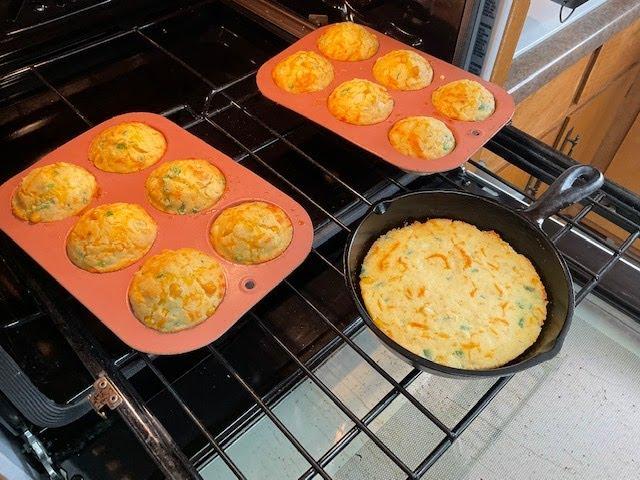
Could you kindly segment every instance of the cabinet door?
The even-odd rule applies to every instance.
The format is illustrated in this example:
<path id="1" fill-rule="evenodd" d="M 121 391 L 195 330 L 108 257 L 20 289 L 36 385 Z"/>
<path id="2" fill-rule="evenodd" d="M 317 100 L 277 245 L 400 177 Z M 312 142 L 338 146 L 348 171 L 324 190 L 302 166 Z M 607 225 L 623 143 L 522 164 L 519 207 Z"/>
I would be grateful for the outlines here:
<path id="1" fill-rule="evenodd" d="M 612 83 L 603 91 L 568 116 L 559 145 L 559 150 L 578 161 L 587 164 L 592 163 L 601 144 L 611 128 L 615 128 L 615 120 L 618 110 L 624 107 L 625 98 L 638 72 L 637 66 Z M 598 164 L 607 164 L 609 159 L 598 159 Z"/>
<path id="2" fill-rule="evenodd" d="M 640 113 L 636 118 L 634 124 L 628 132 L 624 140 L 606 171 L 605 174 L 609 179 L 634 192 L 640 195 Z"/>

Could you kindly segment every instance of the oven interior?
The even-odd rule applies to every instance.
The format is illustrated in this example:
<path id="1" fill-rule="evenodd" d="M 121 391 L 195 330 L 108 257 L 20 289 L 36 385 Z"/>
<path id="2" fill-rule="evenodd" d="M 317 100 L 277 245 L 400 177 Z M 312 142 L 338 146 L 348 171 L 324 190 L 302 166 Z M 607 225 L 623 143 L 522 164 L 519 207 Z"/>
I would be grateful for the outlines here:
<path id="1" fill-rule="evenodd" d="M 455 418 L 444 418 L 433 406 L 411 394 L 411 384 L 423 374 L 374 349 L 344 285 L 342 255 L 347 236 L 372 203 L 394 194 L 416 190 L 453 189 L 483 194 L 516 208 L 528 204 L 536 191 L 522 192 L 498 178 L 473 159 L 464 168 L 428 177 L 405 173 L 262 97 L 255 84 L 255 73 L 260 64 L 288 45 L 292 36 L 230 2 L 203 1 L 183 3 L 178 9 L 157 1 L 153 12 L 132 14 L 81 40 L 72 35 L 45 49 L 36 42 L 18 55 L 4 51 L 0 81 L 0 139 L 4 153 L 0 179 L 6 180 L 46 153 L 91 126 L 117 114 L 130 111 L 147 111 L 162 114 L 277 186 L 302 204 L 313 220 L 315 235 L 313 251 L 301 266 L 237 323 L 222 339 L 198 351 L 169 357 L 154 357 L 129 349 L 3 235 L 0 251 L 0 343 L 42 394 L 60 404 L 84 401 L 98 375 L 105 374 L 131 402 L 126 411 L 108 412 L 105 420 L 91 411 L 65 427 L 48 428 L 12 419 L 13 405 L 1 397 L 3 423 L 23 440 L 27 434 L 35 436 L 48 454 L 48 460 L 29 454 L 34 465 L 44 472 L 43 463 L 72 479 L 159 478 L 168 474 L 172 460 L 183 465 L 174 472 L 176 478 L 208 478 L 198 472 L 217 459 L 228 478 L 244 478 L 242 471 L 225 451 L 258 422 L 268 420 L 279 434 L 276 440 L 283 459 L 293 458 L 302 466 L 291 475 L 301 478 L 331 478 L 331 462 L 345 454 L 359 437 L 371 441 L 379 457 L 403 478 L 420 478 L 446 452 L 512 377 L 504 377 L 469 386 Z M 640 269 L 631 248 L 640 234 L 640 199 L 609 183 L 577 209 L 571 209 L 545 223 L 545 229 L 563 252 L 577 284 L 577 303 L 593 293 L 638 319 L 640 297 L 626 286 L 638 281 Z M 345 421 L 327 450 L 299 442 L 298 433 L 280 420 L 280 408 L 296 408 L 287 403 L 288 394 L 305 382 Z M 488 143 L 488 148 L 532 175 L 535 183 L 548 184 L 572 162 L 512 127 L 507 127 Z M 411 458 L 403 457 L 375 433 L 371 426 L 400 399 L 409 403 L 436 441 Z M 365 406 L 355 407 L 341 400 L 339 379 L 329 380 L 324 366 L 348 349 L 359 362 L 351 368 L 374 371 L 380 387 Z M 398 26 L 405 20 L 396 10 L 403 2 L 348 2 L 362 7 L 362 15 L 398 18 Z M 620 238 L 605 238 L 584 223 L 592 214 L 601 216 L 620 227 Z M 155 451 L 145 450 L 135 433 L 154 423 L 160 424 Z M 428 2 L 413 2 L 406 8 L 416 20 L 424 17 Z M 333 2 L 305 2 L 305 14 L 320 12 Z M 283 1 L 279 2 L 297 12 L 301 3 Z M 33 2 L 9 2 L 8 9 L 28 5 Z M 13 22 L 30 22 L 25 13 Z M 107 5 L 95 5 L 89 10 L 94 13 Z"/>

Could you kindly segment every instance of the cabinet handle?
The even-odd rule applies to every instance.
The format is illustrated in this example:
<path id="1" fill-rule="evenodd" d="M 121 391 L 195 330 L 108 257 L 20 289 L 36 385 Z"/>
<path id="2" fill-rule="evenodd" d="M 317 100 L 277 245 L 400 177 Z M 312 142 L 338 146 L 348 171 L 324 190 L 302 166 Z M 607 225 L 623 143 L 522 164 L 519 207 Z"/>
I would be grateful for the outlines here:
<path id="1" fill-rule="evenodd" d="M 581 138 L 580 134 L 576 134 L 575 137 L 571 138 L 570 137 L 574 130 L 574 127 L 571 127 L 567 132 L 561 146 L 559 150 L 562 151 L 568 142 L 571 146 L 569 150 L 566 154 L 567 156 L 571 157 L 574 149 L 579 142 Z"/>

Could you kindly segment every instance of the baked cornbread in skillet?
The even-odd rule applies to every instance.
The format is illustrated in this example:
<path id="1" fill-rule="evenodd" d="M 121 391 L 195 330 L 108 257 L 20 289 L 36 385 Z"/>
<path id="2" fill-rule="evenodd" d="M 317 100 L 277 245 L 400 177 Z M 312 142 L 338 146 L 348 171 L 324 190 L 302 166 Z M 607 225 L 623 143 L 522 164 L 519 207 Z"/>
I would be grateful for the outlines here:
<path id="1" fill-rule="evenodd" d="M 482 231 L 467 223 L 445 219 L 432 219 L 392 230 L 377 239 L 365 257 L 360 275 L 360 289 L 366 308 L 376 325 L 397 343 L 416 354 L 440 364 L 463 369 L 485 369 L 501 366 L 516 358 L 536 341 L 547 313 L 547 295 L 539 276 L 529 260 L 515 251 L 493 231 Z"/>
<path id="2" fill-rule="evenodd" d="M 277 64 L 272 72 L 272 78 L 278 87 L 288 92 L 297 94 L 320 91 L 328 86 L 334 78 L 334 72 L 333 67 L 330 62 L 320 55 L 312 51 L 300 51 L 291 55 Z"/>
<path id="3" fill-rule="evenodd" d="M 200 159 L 186 159 L 167 162 L 154 169 L 145 182 L 145 186 L 149 200 L 154 207 L 166 213 L 181 215 L 198 213 L 211 207 L 217 202 L 225 191 L 226 181 L 224 176 L 219 169 L 206 160 Z"/>
<path id="4" fill-rule="evenodd" d="M 223 269 L 215 259 L 198 250 L 190 248 L 182 248 L 177 250 L 166 250 L 147 259 L 133 277 L 128 293 L 130 305 L 136 318 L 146 326 L 162 332 L 175 332 L 196 326 L 211 316 L 215 312 L 225 295 L 226 283 Z"/>
<path id="5" fill-rule="evenodd" d="M 465 121 L 479 121 L 484 120 L 493 114 L 495 110 L 495 101 L 494 97 L 489 90 L 479 83 L 471 80 L 463 79 L 446 84 L 435 90 L 432 95 L 432 102 L 437 111 L 448 118 Z"/>
<path id="6" fill-rule="evenodd" d="M 451 152 L 455 147 L 456 142 L 452 132 L 443 122 L 434 118 L 425 116 L 413 116 L 402 119 L 395 123 L 388 133 L 388 137 L 391 144 L 396 150 L 403 154 L 418 158 L 429 159 L 436 159 L 444 156 Z"/>
<path id="7" fill-rule="evenodd" d="M 322 54 L 329 58 L 340 61 L 358 61 L 365 60 L 372 57 L 377 51 L 379 47 L 379 43 L 376 35 L 370 32 L 360 25 L 350 22 L 343 22 L 332 25 L 324 31 L 318 40 L 317 44 L 318 48 Z"/>
<path id="8" fill-rule="evenodd" d="M 58 162 L 31 170 L 21 181 L 12 198 L 12 209 L 14 216 L 32 223 L 50 222 L 64 219 L 77 214 L 87 207 L 97 193 L 98 187 L 95 177 L 85 169 L 79 166 L 63 162 Z"/>
<path id="9" fill-rule="evenodd" d="M 148 252 L 156 238 L 157 230 L 156 223 L 142 207 L 136 204 L 124 203 L 113 203 L 101 205 L 84 213 L 73 227 L 67 237 L 66 248 L 68 257 L 75 265 L 84 270 L 101 273 L 114 271 L 122 269 L 136 262 Z"/>
<path id="10" fill-rule="evenodd" d="M 109 127 L 98 134 L 91 143 L 89 149 L 89 160 L 98 168 L 106 172 L 123 173 L 136 172 L 155 164 L 164 154 L 168 145 L 163 134 L 149 125 L 139 122 L 126 122 Z"/>
<path id="11" fill-rule="evenodd" d="M 377 59 L 373 67 L 372 72 L 376 81 L 388 88 L 399 90 L 418 90 L 426 87 L 431 83 L 433 76 L 433 71 L 431 66 L 428 61 L 416 52 L 409 50 L 394 50 Z"/>
<path id="12" fill-rule="evenodd" d="M 293 229 L 290 219 L 284 211 L 275 205 L 260 201 L 251 201 L 227 208 L 215 219 L 210 230 L 210 241 L 217 253 L 231 262 L 242 264 L 259 264 L 274 259 L 283 253 L 292 241 Z"/>
<path id="13" fill-rule="evenodd" d="M 327 106 L 331 114 L 339 120 L 356 125 L 370 125 L 382 122 L 389 117 L 394 105 L 393 99 L 389 94 L 385 87 L 364 79 L 352 79 L 337 86 L 328 98 Z"/>

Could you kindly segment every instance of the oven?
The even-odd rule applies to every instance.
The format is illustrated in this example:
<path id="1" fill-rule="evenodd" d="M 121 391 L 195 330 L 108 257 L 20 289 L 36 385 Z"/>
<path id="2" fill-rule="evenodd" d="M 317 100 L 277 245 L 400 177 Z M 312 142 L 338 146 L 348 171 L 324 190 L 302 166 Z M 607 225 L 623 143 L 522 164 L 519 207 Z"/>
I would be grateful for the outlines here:
<path id="1" fill-rule="evenodd" d="M 452 189 L 481 194 L 513 207 L 525 206 L 574 161 L 511 126 L 504 127 L 486 147 L 534 177 L 531 188 L 524 193 L 472 159 L 463 168 L 423 177 L 401 171 L 259 95 L 255 81 L 257 67 L 315 24 L 350 16 L 373 24 L 383 17 L 398 38 L 455 62 L 461 51 L 459 39 L 479 6 L 472 2 L 303 2 L 265 1 L 131 2 L 35 1 L 9 2 L 0 65 L 0 134 L 3 156 L 0 172 L 3 182 L 49 151 L 102 120 L 127 111 L 150 111 L 167 117 L 286 192 L 304 206 L 313 221 L 315 237 L 312 252 L 303 263 L 217 342 L 190 353 L 171 356 L 153 356 L 129 349 L 3 234 L 0 246 L 0 418 L 7 445 L 20 451 L 26 478 L 37 475 L 51 479 L 260 478 L 447 478 L 446 462 L 469 454 L 468 430 L 484 431 L 482 415 L 491 410 L 523 407 L 522 382 L 534 392 L 540 378 L 559 366 L 501 378 L 471 381 L 440 378 L 411 368 L 384 349 L 360 319 L 344 284 L 342 258 L 346 239 L 372 204 L 391 195 L 419 190 Z M 609 182 L 584 202 L 546 221 L 544 228 L 566 258 L 574 280 L 578 307 L 619 312 L 614 323 L 631 337 L 640 334 L 640 263 L 632 248 L 640 235 L 640 198 Z M 587 220 L 595 215 L 604 218 L 621 232 L 617 237 L 602 236 Z M 426 42 L 424 22 L 440 25 L 444 33 Z M 454 4 L 457 21 L 443 21 L 436 9 Z M 590 347 L 595 352 L 601 344 L 594 340 Z"/>

